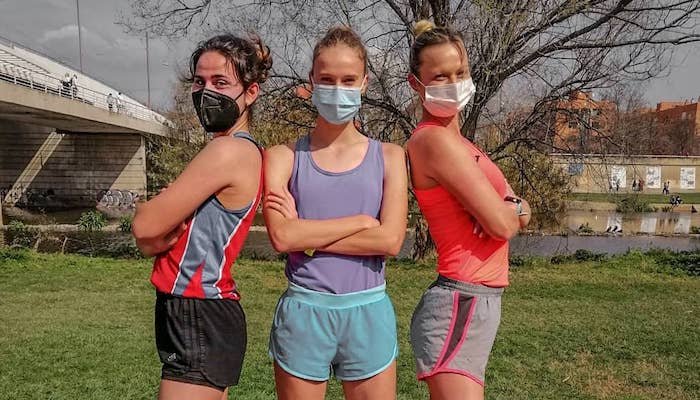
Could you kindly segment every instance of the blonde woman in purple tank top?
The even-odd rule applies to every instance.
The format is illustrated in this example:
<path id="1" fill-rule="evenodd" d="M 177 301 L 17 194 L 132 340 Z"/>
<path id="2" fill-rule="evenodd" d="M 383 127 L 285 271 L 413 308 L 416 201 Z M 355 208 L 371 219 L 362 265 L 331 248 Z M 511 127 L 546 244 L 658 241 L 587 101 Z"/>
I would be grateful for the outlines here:
<path id="1" fill-rule="evenodd" d="M 407 216 L 407 182 L 404 153 L 400 147 L 370 139 L 359 132 L 353 122 L 360 105 L 361 95 L 367 88 L 367 53 L 358 35 L 347 27 L 331 28 L 314 49 L 312 69 L 309 76 L 312 87 L 312 102 L 319 112 L 314 130 L 295 142 L 270 148 L 265 154 L 265 200 L 263 210 L 271 242 L 277 251 L 289 253 L 285 271 L 290 284 L 278 303 L 272 323 L 269 351 L 274 363 L 278 399 L 323 399 L 331 373 L 342 381 L 346 399 L 396 399 L 396 359 L 398 352 L 394 309 L 385 291 L 384 256 L 397 254 L 404 239 Z"/>

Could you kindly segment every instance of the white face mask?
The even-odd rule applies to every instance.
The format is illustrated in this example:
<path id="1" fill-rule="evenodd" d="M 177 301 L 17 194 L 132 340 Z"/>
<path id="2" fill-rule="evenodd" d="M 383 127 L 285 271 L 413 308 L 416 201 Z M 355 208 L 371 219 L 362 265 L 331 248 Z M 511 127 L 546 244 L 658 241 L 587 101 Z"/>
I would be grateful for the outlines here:
<path id="1" fill-rule="evenodd" d="M 416 79 L 425 89 L 425 97 L 423 100 L 423 105 L 430 114 L 436 117 L 443 118 L 452 117 L 462 110 L 472 98 L 475 92 L 476 88 L 471 78 L 457 82 L 449 84 L 424 86 L 423 83 Z"/>

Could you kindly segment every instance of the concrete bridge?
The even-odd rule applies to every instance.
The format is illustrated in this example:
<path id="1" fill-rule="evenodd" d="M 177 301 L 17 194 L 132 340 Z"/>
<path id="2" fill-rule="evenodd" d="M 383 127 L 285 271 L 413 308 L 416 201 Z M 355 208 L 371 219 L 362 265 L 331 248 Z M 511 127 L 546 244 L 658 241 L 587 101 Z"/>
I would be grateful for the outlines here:
<path id="1" fill-rule="evenodd" d="M 6 206 L 22 206 L 56 208 L 93 206 L 99 203 L 109 207 L 131 208 L 137 199 L 146 195 L 145 137 L 152 135 L 168 135 L 169 123 L 164 117 L 124 95 L 118 96 L 117 90 L 38 53 L 30 51 L 10 42 L 0 40 L 0 203 Z"/>

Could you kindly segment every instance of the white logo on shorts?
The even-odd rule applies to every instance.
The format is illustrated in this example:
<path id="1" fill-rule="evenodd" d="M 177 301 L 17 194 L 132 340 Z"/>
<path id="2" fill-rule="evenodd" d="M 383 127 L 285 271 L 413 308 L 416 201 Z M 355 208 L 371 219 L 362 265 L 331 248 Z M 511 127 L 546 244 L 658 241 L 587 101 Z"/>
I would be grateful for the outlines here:
<path id="1" fill-rule="evenodd" d="M 175 361 L 177 359 L 177 355 L 176 353 L 172 353 L 172 354 L 168 356 L 167 361 L 170 362 Z"/>

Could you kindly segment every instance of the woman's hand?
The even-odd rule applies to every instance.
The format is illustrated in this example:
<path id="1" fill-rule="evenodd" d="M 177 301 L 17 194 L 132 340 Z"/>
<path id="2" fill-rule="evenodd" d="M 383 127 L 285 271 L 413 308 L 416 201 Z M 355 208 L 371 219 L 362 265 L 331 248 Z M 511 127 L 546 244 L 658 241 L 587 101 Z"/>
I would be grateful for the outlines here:
<path id="1" fill-rule="evenodd" d="M 294 198 L 286 187 L 285 187 L 281 193 L 269 192 L 266 198 L 265 204 L 264 206 L 279 212 L 286 219 L 298 219 L 298 215 Z"/>

